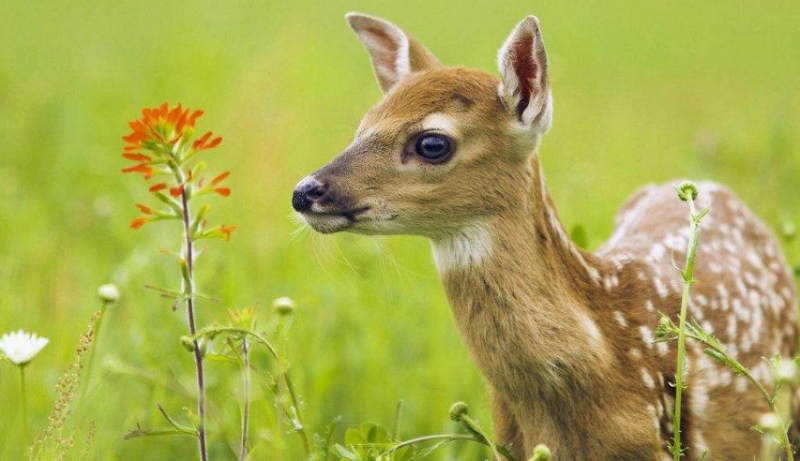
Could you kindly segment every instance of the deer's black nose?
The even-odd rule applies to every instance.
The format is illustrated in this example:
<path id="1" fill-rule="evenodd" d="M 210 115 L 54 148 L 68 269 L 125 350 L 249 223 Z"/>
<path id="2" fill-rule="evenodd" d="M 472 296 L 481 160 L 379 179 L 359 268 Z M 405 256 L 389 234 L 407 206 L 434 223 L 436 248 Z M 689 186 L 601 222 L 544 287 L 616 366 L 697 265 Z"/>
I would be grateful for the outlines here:
<path id="1" fill-rule="evenodd" d="M 292 205 L 295 211 L 302 212 L 310 210 L 312 205 L 320 200 L 324 196 L 327 191 L 327 185 L 312 177 L 306 177 L 298 184 L 294 190 L 292 198 Z"/>

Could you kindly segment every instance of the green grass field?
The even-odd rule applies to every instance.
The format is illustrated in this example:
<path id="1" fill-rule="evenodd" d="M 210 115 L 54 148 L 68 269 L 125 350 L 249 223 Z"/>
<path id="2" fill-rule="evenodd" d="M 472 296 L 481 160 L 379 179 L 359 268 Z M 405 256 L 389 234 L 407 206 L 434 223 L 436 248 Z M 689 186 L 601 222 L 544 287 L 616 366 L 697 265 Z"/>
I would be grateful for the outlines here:
<path id="1" fill-rule="evenodd" d="M 206 155 L 213 171 L 231 170 L 232 197 L 215 200 L 215 220 L 240 226 L 230 243 L 210 242 L 197 270 L 200 289 L 223 301 L 199 305 L 200 324 L 224 319 L 228 307 L 255 306 L 268 324 L 272 299 L 290 295 L 299 305 L 285 350 L 291 361 L 310 428 L 318 430 L 339 414 L 341 429 L 369 421 L 390 425 L 397 401 L 406 401 L 401 430 L 404 437 L 454 430 L 446 412 L 454 400 L 468 401 L 476 417 L 488 423 L 490 413 L 482 381 L 457 333 L 425 240 L 312 235 L 292 217 L 290 194 L 295 182 L 332 158 L 350 142 L 361 115 L 381 97 L 365 52 L 343 20 L 344 12 L 355 10 L 383 16 L 404 27 L 445 62 L 496 71 L 495 53 L 511 29 L 525 14 L 539 15 L 550 55 L 556 121 L 541 150 L 548 182 L 567 227 L 584 224 L 593 248 L 610 234 L 616 209 L 639 185 L 681 177 L 725 181 L 776 230 L 786 220 L 800 221 L 800 50 L 800 2 L 782 0 L 765 4 L 719 1 L 637 2 L 626 0 L 568 2 L 424 1 L 239 2 L 47 1 L 4 3 L 0 17 L 0 270 L 0 333 L 21 328 L 49 337 L 51 343 L 27 369 L 33 428 L 42 430 L 52 409 L 58 375 L 73 361 L 79 337 L 98 305 L 96 287 L 111 280 L 119 285 L 124 297 L 106 316 L 88 391 L 72 419 L 84 429 L 94 420 L 98 429 L 91 460 L 193 459 L 196 444 L 189 438 L 121 440 L 127 428 L 163 425 L 155 405 L 160 403 L 185 420 L 182 407 L 193 408 L 193 362 L 177 340 L 186 331 L 184 315 L 143 285 L 179 286 L 174 264 L 157 251 L 178 248 L 178 227 L 160 222 L 132 232 L 127 223 L 138 213 L 132 204 L 149 199 L 141 179 L 122 175 L 121 138 L 141 109 L 166 100 L 207 110 L 199 125 L 225 136 L 223 145 Z M 232 444 L 238 436 L 238 367 L 212 362 L 208 371 L 213 459 L 234 459 Z M 257 459 L 300 460 L 298 440 L 277 422 L 268 383 L 268 357 L 258 354 L 253 437 Z M 5 363 L 0 368 L 0 460 L 23 460 L 16 369 Z M 455 445 L 441 453 L 441 459 L 484 459 L 485 453 Z"/>

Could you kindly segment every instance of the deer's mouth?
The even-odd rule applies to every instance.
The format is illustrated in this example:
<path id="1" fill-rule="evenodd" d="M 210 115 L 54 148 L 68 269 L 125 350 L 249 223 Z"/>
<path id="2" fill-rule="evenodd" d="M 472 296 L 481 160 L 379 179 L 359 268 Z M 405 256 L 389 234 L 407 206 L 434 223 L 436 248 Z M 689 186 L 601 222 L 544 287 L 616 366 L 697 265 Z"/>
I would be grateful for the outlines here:
<path id="1" fill-rule="evenodd" d="M 313 209 L 308 211 L 299 213 L 303 220 L 308 224 L 316 231 L 322 233 L 333 233 L 345 230 L 359 221 L 359 217 L 363 215 L 370 210 L 370 207 L 360 207 L 351 209 L 339 210 L 314 211 Z"/>

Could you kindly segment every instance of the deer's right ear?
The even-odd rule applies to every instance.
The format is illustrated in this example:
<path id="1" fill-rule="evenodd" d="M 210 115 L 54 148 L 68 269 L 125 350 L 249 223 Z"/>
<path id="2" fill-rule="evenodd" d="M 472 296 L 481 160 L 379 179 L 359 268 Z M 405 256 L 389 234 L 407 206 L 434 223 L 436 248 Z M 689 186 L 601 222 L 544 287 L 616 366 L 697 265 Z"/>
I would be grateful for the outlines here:
<path id="1" fill-rule="evenodd" d="M 514 111 L 519 122 L 542 134 L 549 128 L 552 115 L 552 104 L 549 87 L 547 58 L 537 18 L 530 15 L 517 25 L 500 50 L 498 58 L 501 81 L 500 94 L 508 108 Z"/>
<path id="2" fill-rule="evenodd" d="M 404 77 L 414 72 L 440 66 L 439 61 L 418 42 L 406 34 L 403 30 L 387 21 L 377 18 L 356 13 L 348 13 L 346 17 L 347 21 L 367 50 L 370 56 L 376 78 L 383 92 L 387 92 Z"/>

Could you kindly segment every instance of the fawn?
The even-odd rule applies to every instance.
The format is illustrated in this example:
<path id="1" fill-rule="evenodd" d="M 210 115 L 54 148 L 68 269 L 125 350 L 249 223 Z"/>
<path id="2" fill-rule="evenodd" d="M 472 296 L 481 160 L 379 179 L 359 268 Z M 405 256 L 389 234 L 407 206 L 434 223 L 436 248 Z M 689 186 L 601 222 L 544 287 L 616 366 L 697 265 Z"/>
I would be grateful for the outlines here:
<path id="1" fill-rule="evenodd" d="M 496 434 L 518 460 L 527 459 L 536 443 L 548 444 L 556 461 L 634 461 L 671 459 L 665 446 L 672 437 L 671 412 L 674 397 L 675 345 L 653 340 L 659 310 L 675 318 L 680 306 L 681 279 L 671 261 L 684 259 L 688 230 L 685 206 L 677 199 L 674 185 L 647 186 L 634 194 L 620 211 L 612 238 L 595 254 L 584 251 L 571 242 L 547 191 L 538 156 L 539 143 L 551 124 L 553 109 L 546 53 L 537 18 L 529 16 L 517 25 L 499 51 L 500 80 L 483 72 L 459 67 L 443 67 L 433 55 L 401 29 L 385 20 L 352 13 L 346 19 L 369 53 L 384 99 L 365 115 L 350 146 L 329 164 L 301 181 L 293 192 L 292 206 L 313 229 L 322 233 L 411 234 L 431 239 L 434 257 L 457 323 L 473 359 L 484 375 L 491 393 Z M 793 357 L 797 343 L 796 294 L 788 267 L 774 236 L 730 191 L 713 182 L 700 183 L 700 207 L 714 202 L 702 239 L 689 313 L 761 379 L 770 382 L 770 370 L 760 357 Z M 709 460 L 750 460 L 759 449 L 761 437 L 749 429 L 768 408 L 747 381 L 704 355 L 697 344 L 688 343 L 688 379 L 682 423 L 686 459 L 695 460 L 707 451 Z"/>

